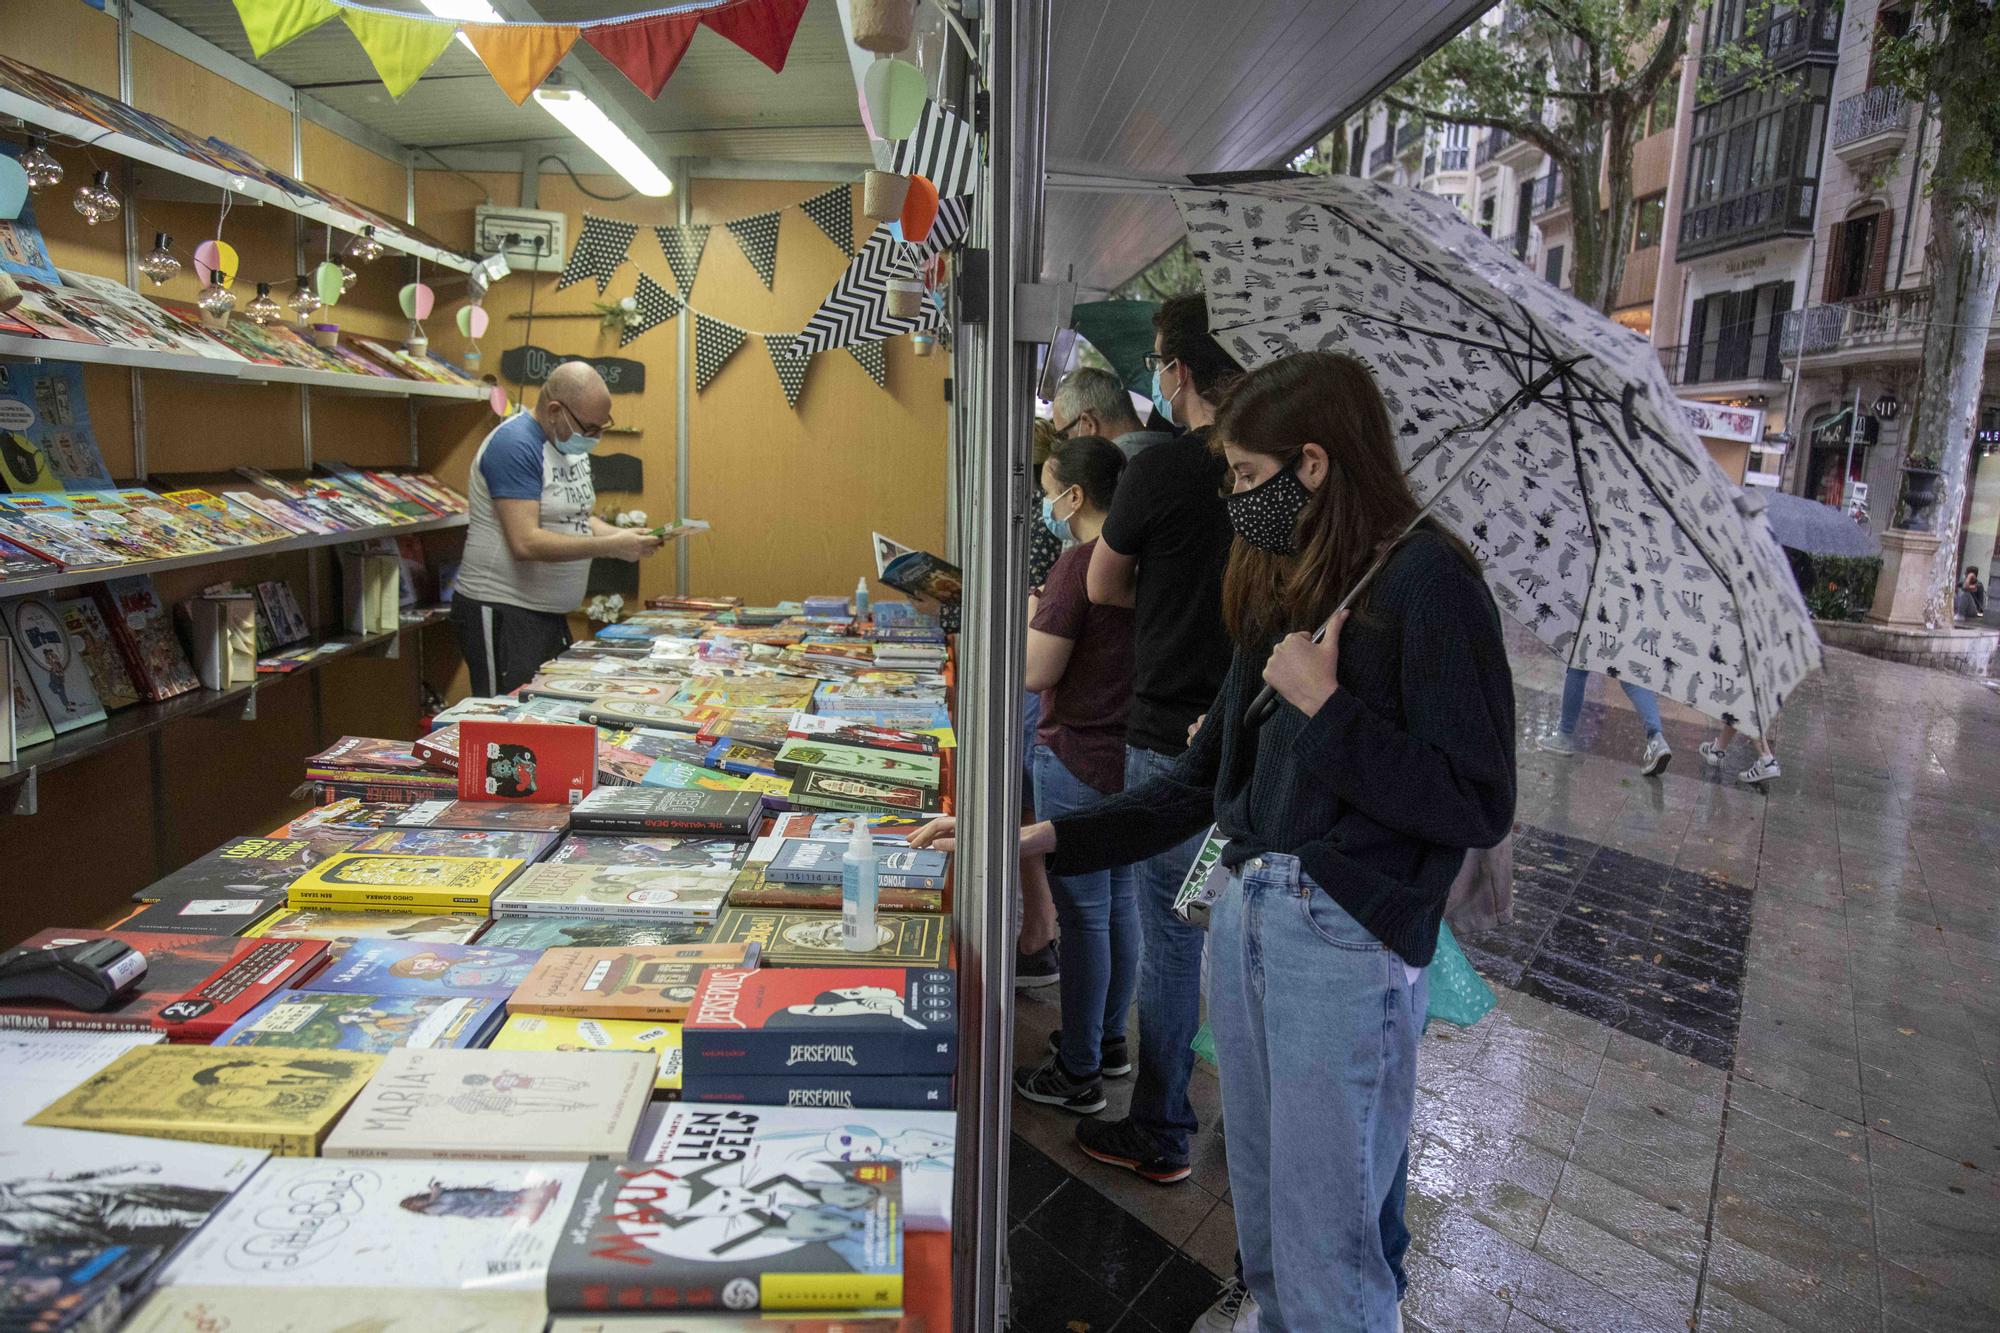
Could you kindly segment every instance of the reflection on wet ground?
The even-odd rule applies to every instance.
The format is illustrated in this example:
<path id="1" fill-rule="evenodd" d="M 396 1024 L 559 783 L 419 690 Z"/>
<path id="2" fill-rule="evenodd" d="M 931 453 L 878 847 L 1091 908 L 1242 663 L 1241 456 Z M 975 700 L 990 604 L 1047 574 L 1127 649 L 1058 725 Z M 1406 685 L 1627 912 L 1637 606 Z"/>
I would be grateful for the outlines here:
<path id="1" fill-rule="evenodd" d="M 1696 747 L 1714 728 L 1696 714 L 1665 705 L 1675 760 L 1662 780 L 1637 774 L 1642 731 L 1619 690 L 1595 683 L 1572 758 L 1535 749 L 1557 713 L 1562 668 L 1523 637 L 1513 645 L 1521 728 L 1517 908 L 1512 924 L 1462 942 L 1502 1002 L 1473 1030 L 1434 1025 L 1422 1044 L 1408 1219 L 1414 1235 L 1406 1326 L 1436 1333 L 1675 1331 L 1940 1333 L 2000 1328 L 2000 743 L 2000 695 L 1970 680 L 1835 652 L 1792 702 L 1777 738 L 1784 777 L 1758 790 L 1733 780 L 1754 754 L 1740 742 L 1722 771 L 1702 765 Z M 1014 1327 L 1024 1333 L 1182 1333 L 1232 1272 L 1234 1234 L 1216 1077 L 1201 1067 L 1193 1091 L 1202 1121 L 1191 1182 L 1163 1189 L 1086 1161 L 1070 1144 L 1074 1118 L 1017 1101 L 1011 1188 Z M 1057 1012 L 1051 994 L 1019 1004 L 1018 1051 L 1023 1062 L 1042 1051 Z M 1123 1080 L 1106 1086 L 1116 1116 L 1130 1091 Z"/>

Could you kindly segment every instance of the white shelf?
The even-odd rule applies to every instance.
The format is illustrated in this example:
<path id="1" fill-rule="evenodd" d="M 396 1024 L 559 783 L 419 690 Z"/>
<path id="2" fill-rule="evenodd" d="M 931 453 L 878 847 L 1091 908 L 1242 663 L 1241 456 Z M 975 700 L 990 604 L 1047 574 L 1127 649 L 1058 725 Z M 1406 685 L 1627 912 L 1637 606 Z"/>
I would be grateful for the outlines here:
<path id="1" fill-rule="evenodd" d="M 285 209 L 311 221 L 356 234 L 365 226 L 374 226 L 376 238 L 386 247 L 454 271 L 469 272 L 475 262 L 465 256 L 398 231 L 392 222 L 349 214 L 312 197 L 295 195 L 265 179 L 238 175 L 186 157 L 133 136 L 105 129 L 97 123 L 53 108 L 11 92 L 0 89 L 0 113 L 49 131 L 247 199 Z"/>
<path id="2" fill-rule="evenodd" d="M 490 397 L 490 385 L 456 385 L 281 366 L 269 366 L 243 360 L 226 360 L 191 354 L 129 349 L 57 340 L 0 334 L 0 359 L 45 360 L 107 365 L 238 379 L 246 382 L 299 384 L 345 392 L 407 398 L 434 398 L 481 403 Z"/>

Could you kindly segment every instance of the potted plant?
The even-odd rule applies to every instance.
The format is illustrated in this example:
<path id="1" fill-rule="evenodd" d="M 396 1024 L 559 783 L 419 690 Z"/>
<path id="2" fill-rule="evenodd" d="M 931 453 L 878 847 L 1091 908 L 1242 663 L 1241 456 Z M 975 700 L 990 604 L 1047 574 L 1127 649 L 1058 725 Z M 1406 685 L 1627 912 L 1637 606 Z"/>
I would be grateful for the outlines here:
<path id="1" fill-rule="evenodd" d="M 1902 497 L 1903 517 L 1896 527 L 1911 531 L 1929 531 L 1931 524 L 1930 510 L 1937 503 L 1942 476 L 1935 455 L 1912 453 L 1906 457 L 1902 467 Z"/>

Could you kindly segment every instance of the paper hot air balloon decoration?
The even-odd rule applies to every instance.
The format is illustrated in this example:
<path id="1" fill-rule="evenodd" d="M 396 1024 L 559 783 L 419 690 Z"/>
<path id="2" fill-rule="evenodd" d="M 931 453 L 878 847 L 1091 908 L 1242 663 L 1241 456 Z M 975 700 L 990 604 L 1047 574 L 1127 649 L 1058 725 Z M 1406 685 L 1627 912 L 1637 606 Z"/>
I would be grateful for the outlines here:
<path id="1" fill-rule="evenodd" d="M 939 195 L 936 185 L 923 175 L 911 175 L 900 216 L 902 239 L 909 244 L 921 244 L 927 239 L 936 220 L 939 203 Z"/>
<path id="2" fill-rule="evenodd" d="M 226 289 L 232 286 L 239 268 L 239 257 L 233 246 L 219 240 L 207 240 L 196 246 L 194 257 L 197 269 L 209 275 L 213 284 Z"/>
<path id="3" fill-rule="evenodd" d="M 863 95 L 871 126 L 877 138 L 900 142 L 914 132 L 921 118 L 929 93 L 922 70 L 910 62 L 894 58 L 881 58 L 873 62 L 863 76 Z"/>
<path id="4" fill-rule="evenodd" d="M 415 322 L 420 322 L 429 317 L 434 305 L 434 293 L 428 285 L 421 282 L 406 284 L 399 292 L 399 303 L 405 316 Z"/>
<path id="5" fill-rule="evenodd" d="M 457 311 L 456 320 L 460 333 L 467 338 L 475 340 L 483 336 L 489 326 L 489 316 L 482 306 L 467 304 Z"/>

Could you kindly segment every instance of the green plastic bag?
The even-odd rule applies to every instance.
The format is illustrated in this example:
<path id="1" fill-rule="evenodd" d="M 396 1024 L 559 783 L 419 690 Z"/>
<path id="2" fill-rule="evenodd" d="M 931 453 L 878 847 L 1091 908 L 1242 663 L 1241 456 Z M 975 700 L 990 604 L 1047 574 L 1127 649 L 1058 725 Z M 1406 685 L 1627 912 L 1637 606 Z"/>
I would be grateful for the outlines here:
<path id="1" fill-rule="evenodd" d="M 1215 1041 L 1211 1026 L 1204 1021 L 1191 1045 L 1198 1058 L 1213 1066 L 1218 1065 Z"/>
<path id="2" fill-rule="evenodd" d="M 1498 1003 L 1496 995 L 1462 953 L 1448 925 L 1441 924 L 1433 962 L 1425 970 L 1429 989 L 1426 1021 L 1440 1019 L 1462 1027 L 1471 1027 Z"/>

